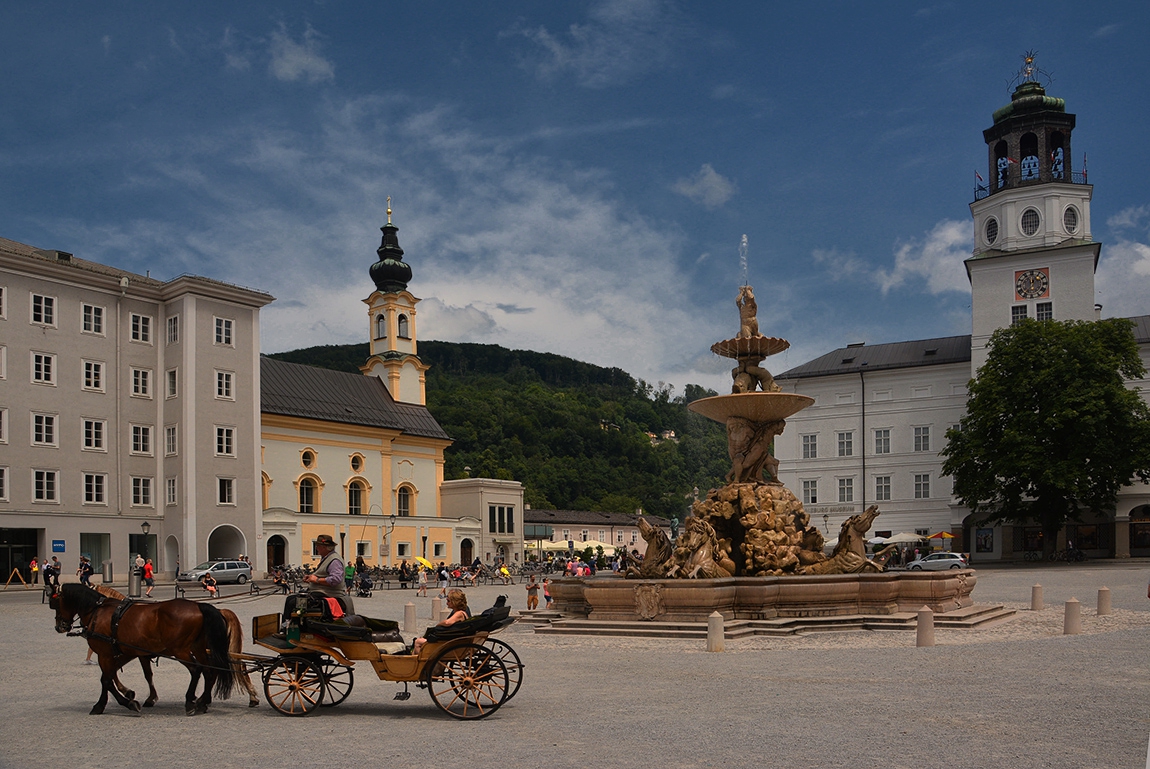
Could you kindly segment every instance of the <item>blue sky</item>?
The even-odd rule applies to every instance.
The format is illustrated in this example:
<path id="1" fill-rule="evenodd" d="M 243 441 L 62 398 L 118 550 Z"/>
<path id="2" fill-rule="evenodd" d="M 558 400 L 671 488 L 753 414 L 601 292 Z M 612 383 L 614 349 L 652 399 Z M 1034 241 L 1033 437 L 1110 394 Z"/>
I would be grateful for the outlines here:
<path id="1" fill-rule="evenodd" d="M 982 131 L 1011 94 L 1009 81 L 1029 48 L 1079 121 L 1073 139 L 1075 171 L 1086 151 L 1094 190 L 1092 231 L 1104 244 L 1096 297 L 1108 315 L 1150 314 L 1150 191 L 1146 142 L 1150 105 L 1145 93 L 1150 7 L 1142 3 L 995 3 L 666 2 L 382 2 L 6 3 L 0 9 L 6 42 L 0 123 L 0 236 L 166 279 L 190 272 L 268 291 L 278 299 L 263 312 L 263 351 L 366 340 L 365 299 L 388 194 L 420 304 L 419 338 L 478 342 L 555 352 L 681 387 L 689 382 L 725 389 L 730 365 L 707 350 L 736 332 L 741 238 L 747 236 L 747 278 L 758 294 L 762 332 L 791 340 L 792 349 L 766 362 L 776 372 L 841 346 L 970 333 L 969 289 L 962 263 L 973 245 L 969 210 L 976 170 L 987 176 Z"/>

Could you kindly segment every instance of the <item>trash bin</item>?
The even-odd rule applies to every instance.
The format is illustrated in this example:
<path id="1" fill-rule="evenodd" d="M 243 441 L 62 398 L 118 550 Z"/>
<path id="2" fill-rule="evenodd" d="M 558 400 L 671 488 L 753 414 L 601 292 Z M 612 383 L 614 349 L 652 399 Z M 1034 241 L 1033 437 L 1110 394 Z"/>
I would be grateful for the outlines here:
<path id="1" fill-rule="evenodd" d="M 104 584 L 110 584 L 113 580 L 113 562 L 110 560 L 106 560 L 102 562 L 103 574 L 102 579 Z"/>
<path id="2" fill-rule="evenodd" d="M 137 598 L 141 597 L 142 570 L 132 566 L 129 571 L 128 598 Z"/>

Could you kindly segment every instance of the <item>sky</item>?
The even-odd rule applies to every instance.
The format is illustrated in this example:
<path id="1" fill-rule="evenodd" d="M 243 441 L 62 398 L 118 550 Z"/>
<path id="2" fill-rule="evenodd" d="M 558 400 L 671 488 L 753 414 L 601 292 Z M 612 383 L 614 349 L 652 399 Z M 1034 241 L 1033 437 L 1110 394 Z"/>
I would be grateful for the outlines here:
<path id="1" fill-rule="evenodd" d="M 0 96 L 0 236 L 166 280 L 192 273 L 266 291 L 277 298 L 261 312 L 263 352 L 367 341 L 366 305 L 388 195 L 418 304 L 417 337 L 552 352 L 624 370 L 651 383 L 728 388 L 731 362 L 709 353 L 710 344 L 738 332 L 735 295 L 745 281 L 756 288 L 761 333 L 787 338 L 792 347 L 764 363 L 776 374 L 839 347 L 970 333 L 970 291 L 963 264 L 974 244 L 969 209 L 977 172 L 988 176 L 983 130 L 1009 98 L 1024 52 L 1037 49 L 1043 83 L 1076 114 L 1074 171 L 1088 155 L 1093 237 L 1103 243 L 1095 297 L 1106 317 L 1150 314 L 1150 207 L 1147 76 L 1150 5 L 1138 2 L 719 2 L 657 0 L 449 2 L 43 2 L 0 4 L 6 46 Z"/>

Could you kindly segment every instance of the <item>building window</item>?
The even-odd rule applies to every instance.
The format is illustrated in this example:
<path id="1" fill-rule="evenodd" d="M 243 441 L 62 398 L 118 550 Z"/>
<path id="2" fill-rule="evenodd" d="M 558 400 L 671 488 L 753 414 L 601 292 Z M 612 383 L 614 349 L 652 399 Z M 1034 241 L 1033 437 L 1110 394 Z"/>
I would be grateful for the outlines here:
<path id="1" fill-rule="evenodd" d="M 304 513 L 311 513 L 315 512 L 315 493 L 316 489 L 315 484 L 311 479 L 306 478 L 299 481 L 299 512 Z"/>
<path id="2" fill-rule="evenodd" d="M 34 352 L 32 354 L 32 383 L 54 385 L 56 380 L 54 374 L 56 357 L 54 354 Z"/>
<path id="3" fill-rule="evenodd" d="M 433 543 L 433 557 L 438 558 L 442 558 L 446 557 L 446 547 L 445 543 Z"/>
<path id="4" fill-rule="evenodd" d="M 817 458 L 817 435 L 811 434 L 801 436 L 802 450 L 802 458 L 807 459 Z"/>
<path id="5" fill-rule="evenodd" d="M 7 308 L 6 301 L 6 287 L 0 285 L 0 319 L 6 319 L 6 312 Z"/>
<path id="6" fill-rule="evenodd" d="M 372 554 L 371 541 L 356 541 L 356 555 L 365 558 L 370 558 Z"/>
<path id="7" fill-rule="evenodd" d="M 891 454 L 890 429 L 877 429 L 874 431 L 875 441 L 875 454 Z"/>
<path id="8" fill-rule="evenodd" d="M 853 502 L 853 478 L 840 478 L 838 481 L 838 501 L 841 503 Z"/>
<path id="9" fill-rule="evenodd" d="M 804 504 L 818 504 L 818 484 L 817 480 L 803 480 L 803 500 Z"/>
<path id="10" fill-rule="evenodd" d="M 6 408 L 0 408 L 0 444 L 8 444 L 8 431 L 7 427 L 8 411 Z"/>
<path id="11" fill-rule="evenodd" d="M 233 373 L 225 371 L 216 371 L 216 398 L 234 400 L 233 387 Z"/>
<path id="12" fill-rule="evenodd" d="M 1011 313 L 1012 317 L 1011 324 L 1016 325 L 1027 318 L 1027 307 L 1024 305 L 1017 305 L 1011 307 Z"/>
<path id="13" fill-rule="evenodd" d="M 410 507 L 411 505 L 411 495 L 410 490 L 406 487 L 401 487 L 397 492 L 397 515 L 400 517 L 409 517 L 411 513 Z"/>
<path id="14" fill-rule="evenodd" d="M 137 397 L 151 398 L 150 379 L 151 370 L 145 369 L 131 368 L 132 384 L 132 395 Z"/>
<path id="15" fill-rule="evenodd" d="M 352 456 L 350 460 L 350 464 L 352 471 L 357 473 L 361 471 L 363 467 L 363 458 L 358 454 Z"/>
<path id="16" fill-rule="evenodd" d="M 914 499 L 926 499 L 930 497 L 930 478 L 929 474 L 914 474 Z"/>
<path id="17" fill-rule="evenodd" d="M 165 456 L 172 456 L 177 455 L 178 451 L 178 431 L 176 425 L 167 425 L 165 428 Z"/>
<path id="18" fill-rule="evenodd" d="M 6 379 L 6 359 L 7 347 L 3 345 L 0 345 L 0 380 Z"/>
<path id="19" fill-rule="evenodd" d="M 409 329 L 409 321 L 407 316 L 401 313 L 398 317 L 397 326 L 398 324 L 397 335 L 399 338 L 408 339 L 410 338 Z"/>
<path id="20" fill-rule="evenodd" d="M 166 385 L 165 389 L 167 398 L 175 398 L 178 394 L 178 374 L 177 369 L 170 369 L 165 372 L 165 379 Z"/>
<path id="21" fill-rule="evenodd" d="M 397 557 L 404 558 L 411 558 L 411 543 L 402 542 L 397 544 Z"/>
<path id="22" fill-rule="evenodd" d="M 104 391 L 102 372 L 103 372 L 103 362 L 83 360 L 82 365 L 83 369 L 82 374 L 82 385 L 83 389 L 91 391 Z"/>
<path id="23" fill-rule="evenodd" d="M 104 319 L 104 309 L 103 307 L 86 304 L 82 304 L 82 332 L 99 335 L 104 335 L 103 321 Z"/>
<path id="24" fill-rule="evenodd" d="M 131 453 L 149 455 L 152 453 L 151 446 L 151 426 L 141 425 L 132 425 L 131 428 L 132 441 L 131 446 Z"/>
<path id="25" fill-rule="evenodd" d="M 54 470 L 33 470 L 33 501 L 40 502 L 54 503 L 58 501 L 58 471 Z"/>
<path id="26" fill-rule="evenodd" d="M 511 506 L 489 505 L 489 533 L 514 533 L 515 529 L 514 520 L 514 508 Z M 588 537 L 588 531 L 584 529 L 582 538 L 585 542 Z"/>
<path id="27" fill-rule="evenodd" d="M 48 414 L 32 413 L 32 445 L 54 447 L 56 446 L 56 422 L 57 416 L 53 414 Z"/>
<path id="28" fill-rule="evenodd" d="M 1038 232 L 1040 225 L 1040 216 L 1037 210 L 1033 208 L 1029 208 L 1022 213 L 1021 222 L 1021 230 L 1026 237 L 1034 236 Z"/>
<path id="29" fill-rule="evenodd" d="M 891 476 L 875 476 L 875 497 L 876 501 L 889 501 L 891 498 Z"/>
<path id="30" fill-rule="evenodd" d="M 301 455 L 301 464 L 306 468 L 312 468 L 315 463 L 315 454 L 309 450 L 304 450 Z"/>
<path id="31" fill-rule="evenodd" d="M 218 504 L 223 505 L 235 505 L 234 492 L 234 487 L 235 479 L 231 478 L 218 478 Z"/>
<path id="32" fill-rule="evenodd" d="M 50 326 L 55 326 L 55 317 L 54 313 L 55 301 L 55 297 L 32 294 L 31 317 L 31 322 L 35 324 Z"/>
<path id="33" fill-rule="evenodd" d="M 216 456 L 222 456 L 235 457 L 234 435 L 235 428 L 216 426 Z"/>
<path id="34" fill-rule="evenodd" d="M 384 339 L 387 335 L 387 324 L 385 315 L 381 314 L 376 317 L 376 339 Z"/>
<path id="35" fill-rule="evenodd" d="M 130 317 L 130 337 L 131 341 L 149 344 L 151 343 L 151 317 L 132 313 Z"/>
<path id="36" fill-rule="evenodd" d="M 148 507 L 152 507 L 152 478 L 148 477 L 132 477 L 132 506 Z"/>
<path id="37" fill-rule="evenodd" d="M 0 467 L 0 501 L 7 501 L 8 499 L 7 487 L 8 469 L 7 467 Z"/>
<path id="38" fill-rule="evenodd" d="M 919 452 L 930 451 L 930 426 L 914 427 L 914 451 Z"/>
<path id="39" fill-rule="evenodd" d="M 179 334 L 180 330 L 179 325 L 179 315 L 175 315 L 167 318 L 166 323 L 166 338 L 167 344 L 174 344 L 179 342 Z"/>
<path id="40" fill-rule="evenodd" d="M 839 457 L 847 457 L 853 455 L 853 432 L 840 432 L 837 434 L 838 454 Z"/>
<path id="41" fill-rule="evenodd" d="M 1042 302 L 1036 304 L 1036 320 L 1041 321 L 1053 320 L 1052 303 L 1050 302 Z"/>
<path id="42" fill-rule="evenodd" d="M 84 504 L 99 504 L 101 505 L 106 503 L 105 489 L 106 485 L 106 475 L 93 473 L 84 473 Z"/>
<path id="43" fill-rule="evenodd" d="M 352 515 L 362 515 L 363 485 L 357 481 L 349 483 L 347 495 L 348 513 Z"/>
<path id="44" fill-rule="evenodd" d="M 105 451 L 104 436 L 106 428 L 106 420 L 84 419 L 82 422 L 82 449 L 92 451 Z"/>
<path id="45" fill-rule="evenodd" d="M 177 480 L 174 476 L 166 479 L 166 504 L 170 506 L 176 505 L 178 500 L 177 491 Z"/>
<path id="46" fill-rule="evenodd" d="M 233 346 L 233 321 L 230 319 L 215 317 L 215 345 Z"/>

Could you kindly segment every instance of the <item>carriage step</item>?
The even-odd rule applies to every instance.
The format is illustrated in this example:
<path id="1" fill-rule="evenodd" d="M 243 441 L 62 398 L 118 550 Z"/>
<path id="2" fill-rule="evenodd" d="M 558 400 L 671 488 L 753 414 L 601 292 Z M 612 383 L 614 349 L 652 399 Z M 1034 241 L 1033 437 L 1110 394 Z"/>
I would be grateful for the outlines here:
<path id="1" fill-rule="evenodd" d="M 409 691 L 402 691 L 395 694 L 394 700 L 406 700 L 410 698 L 411 694 Z"/>

